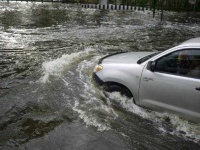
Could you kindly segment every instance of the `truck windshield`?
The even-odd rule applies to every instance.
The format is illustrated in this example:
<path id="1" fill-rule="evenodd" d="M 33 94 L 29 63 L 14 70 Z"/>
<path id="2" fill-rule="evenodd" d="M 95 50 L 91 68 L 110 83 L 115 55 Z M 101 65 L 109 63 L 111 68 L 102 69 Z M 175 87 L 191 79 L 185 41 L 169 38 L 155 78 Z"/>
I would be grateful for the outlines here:
<path id="1" fill-rule="evenodd" d="M 137 63 L 140 64 L 151 58 L 156 55 L 160 53 L 161 52 L 156 52 L 158 53 L 154 53 L 146 56 L 140 59 Z"/>

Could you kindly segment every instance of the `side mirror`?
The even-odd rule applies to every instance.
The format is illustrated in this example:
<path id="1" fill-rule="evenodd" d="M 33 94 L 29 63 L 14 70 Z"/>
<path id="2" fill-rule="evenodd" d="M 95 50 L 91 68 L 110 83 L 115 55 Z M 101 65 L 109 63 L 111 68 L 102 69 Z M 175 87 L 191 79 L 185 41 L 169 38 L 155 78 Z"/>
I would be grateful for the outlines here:
<path id="1" fill-rule="evenodd" d="M 153 72 L 154 72 L 156 67 L 155 63 L 156 65 L 155 61 L 149 61 L 147 65 L 147 70 L 149 70 Z"/>

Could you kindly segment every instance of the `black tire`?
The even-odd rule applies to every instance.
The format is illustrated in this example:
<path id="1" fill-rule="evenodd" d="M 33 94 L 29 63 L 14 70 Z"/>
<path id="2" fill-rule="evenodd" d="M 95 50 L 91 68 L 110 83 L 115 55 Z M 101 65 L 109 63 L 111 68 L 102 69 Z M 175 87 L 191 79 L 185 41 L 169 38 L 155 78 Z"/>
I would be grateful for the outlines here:
<path id="1" fill-rule="evenodd" d="M 133 96 L 131 92 L 130 93 L 129 89 L 124 86 L 114 83 L 107 83 L 103 85 L 103 89 L 107 92 L 120 92 L 122 96 L 123 95 L 129 97 L 127 98 L 132 98 Z"/>

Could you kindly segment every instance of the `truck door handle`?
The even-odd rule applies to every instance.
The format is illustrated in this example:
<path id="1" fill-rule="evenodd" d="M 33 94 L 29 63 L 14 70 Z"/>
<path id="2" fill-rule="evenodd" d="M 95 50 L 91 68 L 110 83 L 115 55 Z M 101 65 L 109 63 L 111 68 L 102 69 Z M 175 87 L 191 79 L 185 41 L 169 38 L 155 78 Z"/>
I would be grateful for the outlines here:
<path id="1" fill-rule="evenodd" d="M 196 90 L 200 91 L 200 87 L 196 87 Z"/>

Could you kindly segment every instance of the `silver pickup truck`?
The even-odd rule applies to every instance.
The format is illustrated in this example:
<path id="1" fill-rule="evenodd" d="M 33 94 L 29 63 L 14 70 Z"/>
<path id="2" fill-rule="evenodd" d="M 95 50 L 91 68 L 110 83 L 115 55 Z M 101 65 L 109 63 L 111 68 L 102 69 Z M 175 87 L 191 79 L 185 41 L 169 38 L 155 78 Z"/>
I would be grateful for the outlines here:
<path id="1" fill-rule="evenodd" d="M 200 122 L 200 38 L 195 38 L 184 42 L 177 46 L 165 51 L 159 53 L 157 52 L 139 52 L 117 53 L 106 56 L 100 59 L 98 65 L 94 69 L 93 76 L 96 82 L 100 84 L 105 91 L 112 92 L 117 91 L 124 95 L 129 97 L 133 97 L 135 104 L 140 106 L 159 111 L 165 111 L 177 114 L 192 121 L 196 122 Z"/>

